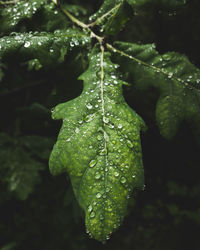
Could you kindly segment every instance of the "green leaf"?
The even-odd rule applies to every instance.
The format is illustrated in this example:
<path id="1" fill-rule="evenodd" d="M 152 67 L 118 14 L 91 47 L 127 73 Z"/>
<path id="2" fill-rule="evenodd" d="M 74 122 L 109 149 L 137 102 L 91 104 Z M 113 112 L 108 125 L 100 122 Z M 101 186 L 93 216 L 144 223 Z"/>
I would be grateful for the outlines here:
<path id="1" fill-rule="evenodd" d="M 9 36 L 5 36 L 2 38 L 0 38 L 0 58 L 6 58 L 12 56 L 16 53 L 20 55 L 24 59 L 22 60 L 38 59 L 37 64 L 39 63 L 42 65 L 53 65 L 57 62 L 63 62 L 68 49 L 69 50 L 73 49 L 71 48 L 86 46 L 90 42 L 90 38 L 87 34 L 82 32 L 77 29 L 69 29 L 67 30 L 57 30 L 53 33 L 45 32 L 41 32 L 17 33 L 13 33 Z"/>
<path id="2" fill-rule="evenodd" d="M 53 111 L 52 115 L 53 119 L 63 119 L 63 124 L 59 134 L 57 142 L 54 147 L 49 162 L 50 170 L 53 175 L 59 174 L 66 171 L 70 176 L 75 195 L 79 203 L 84 210 L 86 215 L 86 228 L 92 237 L 100 241 L 105 241 L 109 236 L 121 223 L 126 213 L 128 198 L 133 189 L 139 188 L 143 187 L 143 171 L 140 138 L 140 131 L 144 126 L 144 122 L 126 103 L 122 95 L 122 86 L 124 82 L 120 80 L 117 70 L 117 66 L 110 61 L 110 54 L 105 52 L 102 47 L 100 53 L 98 48 L 94 48 L 89 57 L 89 68 L 78 78 L 84 81 L 84 88 L 82 94 L 75 99 L 65 103 L 59 104 Z"/>
<path id="3" fill-rule="evenodd" d="M 65 8 L 71 13 L 75 16 L 77 17 L 82 15 L 86 15 L 88 11 L 87 10 L 87 9 L 81 6 L 77 5 L 69 4 L 65 4 L 63 7 Z"/>
<path id="4" fill-rule="evenodd" d="M 125 1 L 121 0 L 104 0 L 103 3 L 98 11 L 90 17 L 90 20 L 95 20 L 95 19 L 100 17 L 111 10 L 112 9 L 116 7 L 118 5 L 120 5 Z"/>
<path id="5" fill-rule="evenodd" d="M 118 33 L 124 26 L 129 19 L 132 13 L 131 9 L 130 9 L 129 5 L 125 4 L 125 1 L 121 0 L 117 0 L 113 1 L 109 0 L 105 0 L 99 10 L 94 15 L 90 17 L 90 20 L 94 20 L 96 19 L 95 23 L 99 25 L 101 25 L 100 31 L 105 33 L 103 34 L 108 35 L 114 35 Z"/>
<path id="6" fill-rule="evenodd" d="M 26 152 L 18 140 L 12 138 L 5 134 L 1 133 L 0 136 L 1 145 L 0 156 L 0 164 L 1 168 L 0 170 L 1 180 L 7 187 L 9 191 L 15 193 L 19 200 L 25 200 L 34 190 L 35 185 L 40 181 L 39 171 L 45 168 L 43 164 L 31 157 L 30 153 Z M 39 140 L 36 141 L 39 143 Z"/>
<path id="7" fill-rule="evenodd" d="M 178 53 L 170 52 L 160 55 L 155 49 L 154 44 L 139 45 L 133 43 L 115 42 L 116 47 L 122 51 L 121 55 L 123 56 L 125 61 L 122 64 L 127 72 L 127 70 L 129 71 L 133 82 L 139 89 L 144 90 L 152 86 L 160 91 L 160 96 L 156 106 L 156 118 L 161 134 L 166 138 L 171 139 L 176 134 L 179 124 L 184 120 L 186 120 L 193 125 L 195 130 L 198 130 L 200 122 L 200 70 L 195 67 L 192 63 L 190 63 L 187 57 Z"/>
<path id="8" fill-rule="evenodd" d="M 41 30 L 45 31 L 50 32 L 57 30 L 64 30 L 68 28 L 72 27 L 72 23 L 66 17 L 63 12 L 58 9 L 56 5 L 52 2 L 48 4 L 43 5 L 37 17 L 35 17 L 34 22 L 34 27 L 36 27 L 31 29 Z"/>
<path id="9" fill-rule="evenodd" d="M 23 1 L 18 1 L 16 4 L 12 5 L 9 6 L 3 9 L 1 13 L 2 17 L 3 17 L 1 21 L 1 30 L 5 31 L 6 30 L 12 30 L 21 20 L 25 19 L 29 19 L 48 1 L 44 0 L 33 0 L 25 1 L 21 0 Z"/>
<path id="10" fill-rule="evenodd" d="M 180 6 L 186 3 L 188 1 L 184 0 L 127 0 L 128 3 L 134 7 L 141 7 L 147 5 L 151 5 L 153 4 L 160 5 L 160 6 L 172 8 Z"/>

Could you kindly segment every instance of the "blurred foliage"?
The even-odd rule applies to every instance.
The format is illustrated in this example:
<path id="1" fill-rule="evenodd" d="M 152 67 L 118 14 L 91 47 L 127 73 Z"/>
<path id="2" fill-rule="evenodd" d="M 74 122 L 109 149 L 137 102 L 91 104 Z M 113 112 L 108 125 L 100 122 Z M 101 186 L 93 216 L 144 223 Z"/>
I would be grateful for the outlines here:
<path id="1" fill-rule="evenodd" d="M 58 103 L 72 99 L 80 94 L 82 89 L 82 83 L 76 79 L 88 65 L 85 59 L 87 51 L 69 51 L 69 57 L 51 69 L 40 67 L 36 71 L 26 63 L 18 55 L 6 58 L 6 62 L 0 65 L 0 108 L 1 118 L 0 129 L 1 133 L 0 144 L 0 250 L 32 250 L 95 249 L 156 250 L 181 250 L 185 249 L 200 250 L 200 222 L 199 147 L 188 123 L 182 121 L 180 129 L 172 141 L 167 141 L 161 137 L 158 129 L 154 120 L 154 110 L 159 94 L 153 87 L 143 92 L 136 88 L 126 87 L 124 91 L 125 99 L 143 118 L 150 128 L 142 138 L 143 157 L 146 181 L 146 190 L 137 194 L 137 201 L 130 199 L 129 214 L 121 227 L 105 245 L 90 239 L 84 231 L 83 212 L 79 207 L 74 197 L 69 179 L 64 175 L 56 177 L 51 176 L 48 169 L 48 157 L 61 125 L 59 121 L 52 121 L 50 117 L 50 110 Z M 151 43 L 155 42 L 160 53 L 171 51 L 176 51 L 187 55 L 196 66 L 200 68 L 200 38 L 199 34 L 200 26 L 199 12 L 200 4 L 199 0 L 192 0 L 181 7 L 168 10 L 156 5 L 138 10 L 129 18 L 124 29 L 115 35 L 114 40 L 125 40 L 130 42 Z M 0 24 L 0 35 L 8 35 L 11 30 L 17 32 L 27 32 L 34 30 L 49 32 L 59 29 L 64 29 L 70 24 L 63 14 L 55 14 L 56 9 L 49 4 L 38 8 L 34 15 L 19 20 L 13 28 L 3 25 L 6 20 L 2 13 L 6 10 L 1 6 Z M 101 5 L 102 1 L 62 0 L 63 4 L 80 6 L 77 13 L 83 21 L 87 10 L 87 15 L 92 15 Z M 18 182 L 16 186 L 16 175 Z"/>

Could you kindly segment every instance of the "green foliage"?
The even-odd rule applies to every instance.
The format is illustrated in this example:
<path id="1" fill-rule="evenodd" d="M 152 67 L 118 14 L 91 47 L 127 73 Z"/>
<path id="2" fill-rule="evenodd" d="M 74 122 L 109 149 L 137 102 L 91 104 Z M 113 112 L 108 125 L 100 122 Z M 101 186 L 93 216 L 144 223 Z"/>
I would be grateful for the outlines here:
<path id="1" fill-rule="evenodd" d="M 23 0 L 24 1 L 19 1 L 15 4 L 3 9 L 1 15 L 2 15 L 1 26 L 1 30 L 5 31 L 10 30 L 12 30 L 21 20 L 26 19 L 30 19 L 43 5 L 47 3 L 47 1 L 45 0 L 31 0 L 27 1 Z"/>
<path id="2" fill-rule="evenodd" d="M 167 41 L 172 45 L 176 35 L 176 31 L 167 39 L 162 39 L 162 24 L 169 13 L 169 18 L 175 18 L 177 9 L 184 17 L 191 5 L 184 0 L 171 1 L 143 0 L 134 0 L 74 1 L 20 0 L 18 1 L 0 1 L 0 60 L 1 104 L 2 118 L 0 140 L 0 203 L 5 211 L 9 206 L 12 211 L 12 218 L 16 218 L 16 232 L 14 236 L 6 218 L 0 226 L 0 231 L 4 231 L 0 245 L 0 249 L 30 249 L 56 250 L 64 249 L 67 243 L 70 249 L 88 249 L 84 234 L 78 231 L 82 224 L 79 220 L 85 212 L 86 229 L 92 238 L 102 242 L 109 238 L 111 233 L 119 228 L 124 219 L 134 206 L 133 221 L 125 222 L 131 233 L 126 230 L 121 240 L 117 231 L 113 237 L 117 243 L 112 248 L 119 249 L 122 239 L 127 248 L 142 249 L 179 249 L 175 244 L 171 247 L 169 240 L 155 240 L 158 235 L 171 233 L 171 237 L 179 238 L 180 229 L 186 220 L 196 225 L 200 223 L 198 206 L 199 190 L 195 177 L 189 177 L 188 172 L 195 172 L 198 163 L 197 146 L 190 135 L 186 136 L 182 131 L 193 133 L 196 141 L 200 140 L 200 71 L 198 67 L 198 57 L 186 56 L 188 50 L 168 53 Z M 136 200 L 135 192 L 144 187 L 143 157 L 149 189 Z M 145 122 L 150 130 L 144 137 L 144 155 L 142 155 L 140 132 L 145 130 Z M 67 173 L 70 179 L 64 180 L 60 177 L 51 177 L 47 171 L 48 159 L 51 175 Z M 153 22 L 141 30 L 145 18 Z M 181 199 L 186 197 L 192 207 L 187 207 Z M 52 118 L 63 122 L 60 130 L 61 123 L 50 120 L 50 109 L 52 109 Z M 16 204 L 25 210 L 19 213 L 14 210 Z M 78 208 L 72 193 L 72 189 L 79 204 L 82 210 Z M 38 239 L 30 244 L 30 236 Z M 156 38 L 157 50 L 151 38 Z M 83 91 L 78 79 L 83 81 Z M 159 133 L 169 141 L 164 142 Z M 200 40 L 196 34 L 192 40 Z M 56 144 L 54 136 L 59 133 Z M 168 226 L 169 217 L 173 220 Z M 174 160 L 174 151 L 178 160 Z M 176 196 L 182 201 L 176 202 Z M 23 200 L 23 204 L 14 197 Z M 44 231 L 46 238 L 40 231 Z M 193 48 L 189 45 L 188 51 Z M 156 119 L 154 123 L 154 112 Z M 132 238 L 134 234 L 134 245 Z"/>
<path id="3" fill-rule="evenodd" d="M 156 4 L 159 5 L 169 8 L 173 8 L 179 6 L 180 6 L 186 3 L 186 0 L 128 0 L 126 1 L 134 7 L 142 7 L 144 5 Z"/>
<path id="4" fill-rule="evenodd" d="M 105 35 L 114 35 L 118 33 L 125 25 L 126 23 L 130 18 L 132 13 L 131 12 L 130 6 L 126 5 L 125 1 L 121 0 L 109 1 L 111 0 L 107 0 L 105 1 L 104 1 L 100 9 L 95 14 L 90 17 L 90 21 L 95 20 L 95 23 L 100 24 L 101 24 L 101 28 L 100 31 L 105 33 L 103 34 Z"/>
<path id="5" fill-rule="evenodd" d="M 89 57 L 89 69 L 78 78 L 84 80 L 84 88 L 81 96 L 69 102 L 58 105 L 53 111 L 53 119 L 63 119 L 63 125 L 59 135 L 57 143 L 54 147 L 50 160 L 50 169 L 53 174 L 59 174 L 63 172 L 69 172 L 76 197 L 86 214 L 86 227 L 91 236 L 101 241 L 106 240 L 114 229 L 119 226 L 126 212 L 127 202 L 127 198 L 135 187 L 143 188 L 143 173 L 139 132 L 144 123 L 138 115 L 128 107 L 122 96 L 122 86 L 123 82 L 119 79 L 116 69 L 117 65 L 112 64 L 107 53 L 100 52 L 95 47 Z"/>
<path id="6" fill-rule="evenodd" d="M 174 52 L 170 52 L 160 55 L 155 49 L 154 44 L 140 45 L 129 43 L 119 42 L 115 42 L 116 47 L 133 58 L 126 59 L 129 61 L 123 64 L 127 71 L 127 66 L 130 71 L 131 79 L 135 84 L 135 86 L 141 90 L 145 90 L 151 87 L 153 87 L 159 91 L 160 95 L 156 107 L 156 119 L 161 133 L 165 138 L 170 139 L 176 134 L 180 123 L 184 120 L 194 124 L 194 127 L 198 127 L 200 123 L 200 70 L 195 67 L 192 63 L 190 63 L 186 56 Z"/>
<path id="7" fill-rule="evenodd" d="M 54 65 L 54 61 L 60 62 L 64 61 L 65 56 L 67 53 L 68 49 L 78 46 L 83 46 L 87 45 L 90 40 L 89 36 L 78 30 L 74 29 L 70 29 L 66 30 L 57 30 L 52 33 L 43 32 L 39 32 L 31 33 L 33 32 L 25 33 L 13 33 L 9 36 L 6 36 L 0 39 L 0 58 L 6 58 L 10 55 L 17 53 L 25 60 L 33 59 L 37 59 L 41 65 Z"/>
<path id="8" fill-rule="evenodd" d="M 40 176 L 38 171 L 45 169 L 45 165 L 38 161 L 33 158 L 34 155 L 37 155 L 42 149 L 43 153 L 40 158 L 44 158 L 45 154 L 48 158 L 48 153 L 44 153 L 47 151 L 47 148 L 38 148 L 38 145 L 35 145 L 37 140 L 37 142 L 42 142 L 45 147 L 47 144 L 43 138 L 35 137 L 23 137 L 19 140 L 10 138 L 7 134 L 0 134 L 1 148 L 0 154 L 1 176 L 3 182 L 7 187 L 9 191 L 15 193 L 19 199 L 24 200 L 29 196 L 29 194 L 33 192 L 35 186 L 40 180 Z M 39 147 L 43 146 L 39 143 Z"/>

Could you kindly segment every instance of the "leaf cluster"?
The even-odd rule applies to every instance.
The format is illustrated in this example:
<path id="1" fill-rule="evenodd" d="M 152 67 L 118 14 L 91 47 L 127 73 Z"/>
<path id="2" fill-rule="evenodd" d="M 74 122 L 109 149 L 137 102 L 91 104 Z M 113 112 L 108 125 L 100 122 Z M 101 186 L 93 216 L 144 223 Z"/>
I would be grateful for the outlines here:
<path id="1" fill-rule="evenodd" d="M 51 122 L 48 110 L 57 105 L 52 111 L 52 118 L 56 120 L 62 119 L 63 123 L 49 159 L 50 172 L 54 175 L 68 172 L 76 199 L 85 213 L 86 228 L 91 237 L 103 242 L 120 226 L 127 213 L 128 201 L 137 189 L 144 189 L 144 175 L 140 132 L 146 130 L 145 119 L 145 112 L 138 115 L 137 103 L 130 108 L 123 96 L 125 85 L 136 101 L 141 94 L 140 106 L 154 98 L 155 106 L 151 108 L 150 124 L 155 123 L 164 138 L 171 140 L 176 136 L 181 125 L 186 121 L 196 140 L 200 142 L 200 71 L 184 54 L 177 52 L 160 51 L 151 40 L 144 43 L 136 39 L 141 30 L 133 20 L 142 20 L 159 9 L 159 13 L 173 11 L 184 8 L 185 0 L 170 1 L 144 0 L 105 0 L 94 14 L 96 4 L 89 1 L 81 5 L 79 1 L 60 1 L 34 0 L 28 1 L 21 0 L 14 2 L 2 1 L 0 7 L 0 76 L 2 97 L 14 96 L 14 103 L 18 93 L 25 92 L 25 97 L 14 114 L 18 116 L 2 124 L 4 131 L 0 134 L 1 146 L 0 156 L 2 186 L 22 200 L 27 199 L 41 180 L 40 172 L 45 170 L 55 135 L 61 124 Z M 169 214 L 199 219 L 191 212 L 181 211 L 173 204 L 168 206 Z M 156 204 L 146 206 L 144 214 L 155 214 Z M 42 135 L 37 131 L 40 118 L 43 124 Z M 173 183 L 169 181 L 169 189 L 179 190 Z M 75 79 L 83 80 L 83 91 Z M 7 74 L 12 66 L 14 76 Z M 136 37 L 130 32 L 132 24 Z M 11 102 L 10 109 L 15 105 Z M 56 71 L 56 75 L 53 74 L 52 69 Z M 48 95 L 44 101 L 44 94 Z M 37 96 L 36 103 L 33 96 Z M 36 92 L 32 91 L 36 86 Z M 30 122 L 26 121 L 29 116 Z"/>

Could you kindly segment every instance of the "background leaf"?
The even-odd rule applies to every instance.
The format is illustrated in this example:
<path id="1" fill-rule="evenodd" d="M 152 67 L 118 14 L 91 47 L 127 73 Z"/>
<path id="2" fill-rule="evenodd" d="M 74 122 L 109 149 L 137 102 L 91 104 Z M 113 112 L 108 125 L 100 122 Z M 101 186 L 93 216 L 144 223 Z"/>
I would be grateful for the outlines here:
<path id="1" fill-rule="evenodd" d="M 167 8 L 172 8 L 180 6 L 186 3 L 186 0 L 128 0 L 126 1 L 134 7 L 142 7 L 142 6 L 155 4 L 166 8 L 169 7 Z"/>
<path id="2" fill-rule="evenodd" d="M 75 47 L 83 46 L 87 46 L 90 41 L 90 37 L 86 34 L 82 32 L 77 29 L 69 29 L 65 31 L 61 30 L 57 30 L 52 33 L 43 32 L 39 33 L 38 32 L 20 33 L 15 33 L 10 36 L 5 36 L 2 38 L 0 38 L 0 59 L 9 58 L 10 54 L 12 57 L 14 53 L 18 54 L 25 60 L 34 59 L 38 59 L 41 65 L 54 65 L 55 60 L 59 62 L 63 62 L 68 50 L 70 50 Z"/>
<path id="3" fill-rule="evenodd" d="M 18 1 L 17 0 L 16 4 L 6 7 L 3 8 L 1 12 L 2 17 L 1 20 L 1 26 L 0 30 L 4 31 L 2 32 L 9 31 L 15 28 L 15 27 L 21 20 L 26 19 L 30 19 L 43 5 L 47 4 L 47 1 L 45 0 L 32 0 L 26 1 L 22 0 Z"/>
<path id="4" fill-rule="evenodd" d="M 38 171 L 45 169 L 45 165 L 33 158 L 32 159 L 32 154 L 24 149 L 17 140 L 14 140 L 5 134 L 0 134 L 1 147 L 0 154 L 1 176 L 1 181 L 6 184 L 9 191 L 15 193 L 20 200 L 25 200 L 34 190 L 35 185 L 39 183 L 40 179 Z M 22 140 L 26 140 L 27 145 L 29 138 L 25 138 Z M 31 150 L 35 150 L 32 147 Z"/>
<path id="5" fill-rule="evenodd" d="M 153 87 L 159 90 L 160 96 L 156 106 L 156 118 L 161 134 L 166 138 L 171 139 L 176 133 L 180 123 L 185 120 L 192 124 L 193 128 L 199 133 L 198 129 L 200 120 L 200 70 L 195 67 L 192 63 L 190 63 L 186 56 L 174 52 L 170 52 L 160 55 L 155 49 L 154 44 L 140 45 L 131 43 L 115 42 L 116 47 L 123 51 L 128 55 L 135 57 L 131 59 L 131 58 L 124 57 L 124 63 L 122 64 L 125 70 L 130 72 L 132 82 L 141 90 L 145 90 L 150 87 Z"/>

